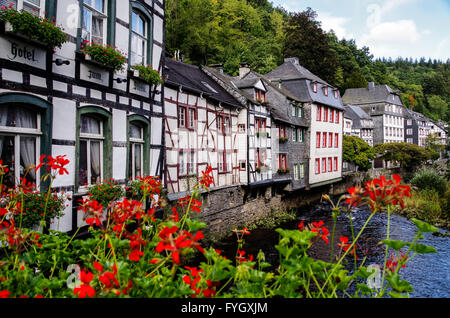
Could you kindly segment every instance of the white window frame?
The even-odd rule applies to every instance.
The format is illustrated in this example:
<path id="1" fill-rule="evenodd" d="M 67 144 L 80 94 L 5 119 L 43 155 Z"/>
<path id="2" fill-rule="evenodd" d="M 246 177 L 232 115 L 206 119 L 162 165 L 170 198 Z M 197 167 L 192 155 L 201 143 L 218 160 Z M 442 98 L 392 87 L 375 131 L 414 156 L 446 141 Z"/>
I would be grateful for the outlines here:
<path id="1" fill-rule="evenodd" d="M 12 0 L 8 1 L 8 4 L 14 1 L 17 6 L 16 10 L 19 11 L 23 10 L 24 8 L 24 2 L 31 7 L 33 7 L 39 10 L 39 16 L 44 17 L 44 14 L 42 14 L 45 10 L 45 4 L 46 0 L 40 0 L 40 4 L 41 5 L 37 6 L 29 1 L 25 0 Z"/>
<path id="2" fill-rule="evenodd" d="M 134 181 L 137 177 L 143 177 L 144 175 L 144 151 L 143 151 L 145 143 L 144 137 L 144 128 L 142 127 L 136 126 L 140 128 L 140 132 L 141 138 L 133 138 L 131 137 L 129 138 L 131 150 L 131 169 L 132 167 L 131 176 Z M 136 146 L 140 147 L 141 156 L 140 154 L 141 166 L 141 174 L 140 176 L 136 176 L 136 167 L 135 156 Z"/>
<path id="3" fill-rule="evenodd" d="M 20 182 L 20 161 L 20 137 L 35 137 L 36 142 L 35 147 L 36 151 L 35 164 L 39 164 L 40 154 L 40 137 L 42 136 L 41 127 L 41 115 L 38 113 L 36 113 L 37 128 L 35 129 L 15 127 L 0 126 L 0 135 L 5 136 L 14 137 L 14 157 L 17 158 L 14 163 L 14 177 L 16 187 Z M 36 186 L 38 187 L 40 183 L 40 173 L 39 169 L 36 173 Z"/>
<path id="4" fill-rule="evenodd" d="M 300 170 L 299 169 L 299 164 L 294 164 L 293 168 L 294 172 L 294 180 L 298 181 L 300 180 L 299 175 Z"/>
<path id="5" fill-rule="evenodd" d="M 102 17 L 103 21 L 102 40 L 104 46 L 106 44 L 107 32 L 107 21 L 108 15 L 107 17 L 108 0 L 104 0 L 103 8 L 105 12 L 101 12 L 96 9 L 92 6 L 92 1 L 96 1 L 94 0 L 83 0 L 83 9 L 80 14 L 81 14 L 81 20 L 80 20 L 82 32 L 82 40 L 86 40 L 90 43 L 92 43 L 92 25 L 93 27 L 92 18 L 92 13 L 90 21 L 91 29 L 89 32 L 89 39 L 84 39 L 83 36 L 83 30 L 86 30 L 83 28 L 84 10 L 85 8 L 100 15 Z"/>
<path id="6" fill-rule="evenodd" d="M 132 35 L 136 36 L 144 41 L 144 52 L 143 59 L 142 63 L 132 64 L 135 65 L 146 65 L 147 63 L 148 58 L 147 54 L 148 50 L 148 23 L 147 18 L 136 10 L 132 10 L 132 14 L 136 14 L 138 16 L 137 23 L 137 28 L 139 31 L 139 18 L 143 19 L 144 25 L 143 29 L 144 31 L 144 35 L 143 35 L 132 29 L 132 21 L 130 21 L 130 31 Z M 131 45 L 130 46 L 130 62 L 131 64 L 131 59 L 132 53 L 131 55 L 132 43 L 132 37 L 130 36 Z"/>
<path id="7" fill-rule="evenodd" d="M 80 134 L 79 138 L 80 142 L 85 140 L 87 143 L 87 185 L 79 185 L 79 190 L 87 190 L 88 187 L 92 185 L 91 182 L 92 173 L 90 164 L 91 162 L 91 142 L 100 142 L 100 177 L 99 175 L 100 181 L 104 179 L 103 171 L 104 163 L 103 144 L 105 140 L 103 126 L 105 121 L 98 119 L 100 123 L 100 135 L 94 134 L 82 133 L 80 126 Z M 89 113 L 85 115 L 89 118 Z M 84 114 L 80 116 L 85 116 Z M 77 173 L 79 174 L 79 170 Z"/>
<path id="8" fill-rule="evenodd" d="M 190 175 L 195 175 L 196 173 L 196 153 L 194 150 L 190 150 L 188 154 L 188 169 L 187 173 Z"/>

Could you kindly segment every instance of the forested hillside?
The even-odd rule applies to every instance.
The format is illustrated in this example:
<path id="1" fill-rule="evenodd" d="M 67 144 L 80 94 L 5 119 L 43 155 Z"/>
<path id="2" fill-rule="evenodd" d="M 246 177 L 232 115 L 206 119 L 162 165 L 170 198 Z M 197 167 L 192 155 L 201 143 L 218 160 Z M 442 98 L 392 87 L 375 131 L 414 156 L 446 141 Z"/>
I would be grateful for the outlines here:
<path id="1" fill-rule="evenodd" d="M 339 40 L 334 33 L 322 30 L 316 14 L 312 8 L 302 12 L 287 12 L 281 8 L 276 8 L 268 0 L 166 0 L 167 20 L 167 50 L 171 55 L 178 49 L 183 55 L 186 62 L 199 65 L 223 64 L 226 73 L 236 76 L 240 63 L 247 62 L 255 71 L 265 74 L 283 62 L 284 57 L 298 56 L 301 64 L 317 75 L 344 92 L 347 87 L 367 87 L 368 81 L 373 81 L 377 84 L 386 84 L 402 92 L 402 98 L 404 105 L 435 120 L 440 119 L 450 122 L 450 61 L 438 61 L 425 58 L 414 60 L 407 58 L 394 60 L 388 59 L 374 59 L 368 47 L 359 47 L 353 39 Z"/>

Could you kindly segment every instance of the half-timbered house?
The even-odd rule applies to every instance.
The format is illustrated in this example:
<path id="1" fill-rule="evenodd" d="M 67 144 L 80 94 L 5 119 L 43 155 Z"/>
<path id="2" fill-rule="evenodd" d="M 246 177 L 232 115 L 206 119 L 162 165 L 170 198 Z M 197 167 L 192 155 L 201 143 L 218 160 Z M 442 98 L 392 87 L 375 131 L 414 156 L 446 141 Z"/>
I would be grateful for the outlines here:
<path id="1" fill-rule="evenodd" d="M 1 24 L 0 36 L 0 158 L 11 168 L 7 178 L 12 184 L 19 182 L 27 168 L 37 164 L 41 154 L 52 155 L 67 155 L 69 175 L 58 177 L 53 185 L 56 190 L 64 190 L 73 196 L 62 218 L 52 226 L 57 230 L 70 231 L 83 224 L 82 216 L 72 204 L 85 194 L 88 186 L 100 181 L 112 178 L 123 184 L 130 179 L 145 175 L 162 176 L 163 170 L 164 106 L 162 102 L 164 90 L 145 83 L 130 70 L 132 66 L 138 64 L 148 65 L 161 72 L 164 59 L 164 1 L 154 0 L 119 1 L 114 0 L 5 0 L 0 3 L 18 10 L 23 9 L 37 15 L 53 19 L 67 35 L 68 41 L 59 48 L 51 48 L 42 43 L 22 36 Z M 127 57 L 125 68 L 116 72 L 89 59 L 82 53 L 82 44 L 92 42 L 118 49 Z M 32 172 L 25 177 L 42 187 L 39 174 Z"/>
<path id="2" fill-rule="evenodd" d="M 213 171 L 214 183 L 211 188 L 216 189 L 242 184 L 241 173 L 243 169 L 240 155 L 247 153 L 245 132 L 247 128 L 247 120 L 245 108 L 232 96 L 198 67 L 175 60 L 166 59 L 164 75 L 165 79 L 165 103 L 166 164 L 165 183 L 171 200 L 183 195 L 192 190 L 197 183 L 197 179 L 207 167 L 211 166 Z"/>

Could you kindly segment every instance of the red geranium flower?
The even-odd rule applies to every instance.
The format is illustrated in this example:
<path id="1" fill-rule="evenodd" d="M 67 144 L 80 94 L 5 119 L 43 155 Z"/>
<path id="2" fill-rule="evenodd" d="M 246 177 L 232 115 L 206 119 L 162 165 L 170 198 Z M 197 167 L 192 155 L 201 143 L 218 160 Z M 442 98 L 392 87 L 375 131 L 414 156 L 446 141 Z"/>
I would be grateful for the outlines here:
<path id="1" fill-rule="evenodd" d="M 80 274 L 80 280 L 84 283 L 74 288 L 74 294 L 77 295 L 77 293 L 79 298 L 86 298 L 86 296 L 90 297 L 94 297 L 95 295 L 95 291 L 93 287 L 89 285 L 93 278 L 93 274 L 91 272 L 85 271 L 81 271 Z"/>

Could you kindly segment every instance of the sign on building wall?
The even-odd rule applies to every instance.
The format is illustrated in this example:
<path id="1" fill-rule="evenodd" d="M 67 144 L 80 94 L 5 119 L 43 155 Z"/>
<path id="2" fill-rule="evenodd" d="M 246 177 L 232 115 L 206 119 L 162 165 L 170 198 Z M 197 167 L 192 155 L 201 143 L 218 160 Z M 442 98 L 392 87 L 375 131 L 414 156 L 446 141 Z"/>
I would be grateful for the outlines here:
<path id="1" fill-rule="evenodd" d="M 100 68 L 94 66 L 88 65 L 82 63 L 80 67 L 80 79 L 83 80 L 95 83 L 106 86 L 110 85 L 109 84 L 109 77 L 110 75 L 108 71 L 103 70 Z"/>
<path id="2" fill-rule="evenodd" d="M 0 58 L 9 60 L 9 61 L 21 63 L 25 64 L 45 70 L 46 68 L 46 50 L 33 46 L 21 41 L 0 37 Z"/>

